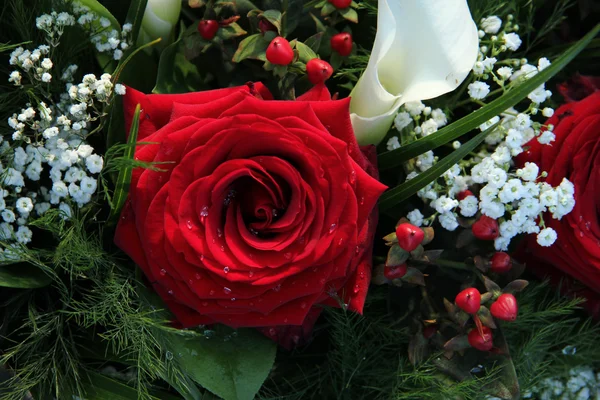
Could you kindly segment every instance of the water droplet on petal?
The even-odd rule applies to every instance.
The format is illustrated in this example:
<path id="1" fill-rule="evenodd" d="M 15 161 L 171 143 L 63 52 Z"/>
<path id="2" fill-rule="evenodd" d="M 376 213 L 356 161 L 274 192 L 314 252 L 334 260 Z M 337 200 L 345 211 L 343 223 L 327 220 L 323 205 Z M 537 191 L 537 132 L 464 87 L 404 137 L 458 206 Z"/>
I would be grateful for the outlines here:
<path id="1" fill-rule="evenodd" d="M 173 290 L 169 290 L 168 293 L 169 295 L 173 295 L 174 294 Z"/>
<path id="2" fill-rule="evenodd" d="M 319 282 L 322 284 L 325 284 L 326 283 L 326 279 L 325 278 L 321 278 Z"/>
<path id="3" fill-rule="evenodd" d="M 276 209 L 272 209 L 272 213 L 273 217 L 278 217 L 278 210 Z"/>
<path id="4" fill-rule="evenodd" d="M 224 245 L 221 245 L 220 248 L 221 252 L 224 252 L 225 250 L 225 249 Z"/>
<path id="5" fill-rule="evenodd" d="M 271 336 L 275 336 L 277 333 L 277 332 L 275 328 L 271 328 L 269 329 L 269 333 Z"/>
<path id="6" fill-rule="evenodd" d="M 202 306 L 206 307 L 207 305 L 208 307 L 208 302 L 204 301 L 206 302 L 202 302 Z"/>
<path id="7" fill-rule="evenodd" d="M 230 288 L 226 287 L 224 287 L 223 290 L 224 293 L 227 294 L 231 293 L 233 291 Z"/>
<path id="8" fill-rule="evenodd" d="M 191 279 L 189 279 L 188 282 L 190 286 L 193 285 L 194 281 Z"/>
<path id="9" fill-rule="evenodd" d="M 208 216 L 208 206 L 203 206 L 200 213 L 200 216 L 204 218 Z"/>
<path id="10" fill-rule="evenodd" d="M 281 289 L 281 284 L 277 285 L 272 289 L 276 292 L 279 292 Z"/>
<path id="11" fill-rule="evenodd" d="M 360 287 L 359 285 L 355 285 L 353 290 L 354 294 L 356 294 L 360 291 Z"/>
<path id="12" fill-rule="evenodd" d="M 584 232 L 580 230 L 579 232 L 579 236 L 582 237 L 584 237 Z"/>
<path id="13" fill-rule="evenodd" d="M 354 170 L 352 170 L 350 174 L 350 176 L 349 180 L 350 184 L 354 185 L 356 182 L 356 171 Z"/>
<path id="14" fill-rule="evenodd" d="M 231 300 L 233 303 L 236 299 L 237 298 L 231 298 Z"/>
<path id="15" fill-rule="evenodd" d="M 220 239 L 223 235 L 223 231 L 222 233 L 221 229 L 217 228 L 217 235 Z"/>
<path id="16" fill-rule="evenodd" d="M 210 290 L 209 295 L 213 296 L 215 293 L 215 291 L 214 290 Z"/>
<path id="17" fill-rule="evenodd" d="M 202 276 L 198 273 L 195 274 L 195 279 L 200 280 L 202 279 Z"/>
<path id="18" fill-rule="evenodd" d="M 193 228 L 193 225 L 191 220 L 187 220 L 186 223 L 187 228 L 190 230 L 194 229 Z"/>
<path id="19" fill-rule="evenodd" d="M 355 254 L 359 254 L 361 249 L 360 246 L 356 246 L 355 249 Z"/>
<path id="20" fill-rule="evenodd" d="M 300 305 L 301 308 L 304 309 L 307 307 L 307 303 L 306 302 L 302 302 Z"/>
<path id="21" fill-rule="evenodd" d="M 290 260 L 292 258 L 292 254 L 290 252 L 286 252 L 284 255 L 284 257 L 288 260 Z"/>
<path id="22" fill-rule="evenodd" d="M 165 276 L 167 272 L 165 269 L 161 269 L 159 273 L 160 273 L 160 276 Z"/>
<path id="23" fill-rule="evenodd" d="M 344 239 L 342 238 L 341 237 L 338 241 L 338 244 L 339 246 L 343 245 Z"/>
<path id="24" fill-rule="evenodd" d="M 248 273 L 248 277 L 251 278 L 254 276 L 254 272 L 253 271 L 249 271 Z"/>
<path id="25" fill-rule="evenodd" d="M 364 195 L 363 197 L 362 195 L 359 201 L 359 204 L 362 205 L 364 205 L 365 199 Z"/>
<path id="26" fill-rule="evenodd" d="M 365 278 L 365 274 L 362 270 L 359 274 L 359 276 L 362 280 L 363 279 Z"/>
<path id="27" fill-rule="evenodd" d="M 333 223 L 330 225 L 329 232 L 331 234 L 336 230 L 337 226 L 337 224 L 335 223 Z"/>
<path id="28" fill-rule="evenodd" d="M 576 346 L 570 345 L 568 345 L 562 349 L 562 353 L 565 355 L 575 355 L 576 353 Z"/>
<path id="29" fill-rule="evenodd" d="M 200 261 L 203 261 L 205 257 L 205 256 L 201 254 L 200 257 Z"/>
<path id="30" fill-rule="evenodd" d="M 284 318 L 283 322 L 286 323 L 288 323 L 289 319 L 288 321 L 288 318 Z"/>
<path id="31" fill-rule="evenodd" d="M 230 270 L 230 268 L 226 266 L 223 268 L 223 272 L 226 274 L 228 274 Z"/>
<path id="32" fill-rule="evenodd" d="M 591 230 L 591 223 L 592 222 L 588 221 L 586 223 L 585 221 L 585 226 L 586 230 L 589 230 L 587 231 Z"/>

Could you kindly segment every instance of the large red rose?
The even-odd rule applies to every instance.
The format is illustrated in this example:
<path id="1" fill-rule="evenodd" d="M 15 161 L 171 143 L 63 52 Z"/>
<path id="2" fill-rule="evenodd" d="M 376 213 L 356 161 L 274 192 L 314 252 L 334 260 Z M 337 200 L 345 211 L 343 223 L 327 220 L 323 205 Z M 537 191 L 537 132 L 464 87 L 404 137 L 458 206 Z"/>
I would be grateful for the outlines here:
<path id="1" fill-rule="evenodd" d="M 148 162 L 160 162 L 160 170 L 136 169 L 133 174 L 130 193 L 116 232 L 115 241 L 140 267 L 184 328 L 201 324 L 221 323 L 234 327 L 263 327 L 274 336 L 286 326 L 313 323 L 323 305 L 337 306 L 343 300 L 351 310 L 362 312 L 371 272 L 371 251 L 377 199 L 385 188 L 376 178 L 376 169 L 366 154 L 372 149 L 360 149 L 355 140 L 348 110 L 349 99 L 333 101 L 323 86 L 317 87 L 297 101 L 272 101 L 260 84 L 235 88 L 177 95 L 146 95 L 128 87 L 124 102 L 128 127 L 136 105 L 141 103 L 139 142 L 134 158 Z"/>
<path id="2" fill-rule="evenodd" d="M 531 147 L 519 157 L 518 162 L 533 161 L 544 171 L 548 172 L 547 182 L 556 187 L 566 177 L 574 184 L 576 204 L 573 211 L 559 220 L 545 218 L 546 225 L 556 230 L 559 239 L 550 247 L 540 247 L 533 238 L 529 238 L 524 246 L 528 265 L 535 269 L 541 265 L 539 261 L 552 265 L 596 291 L 600 293 L 600 223 L 599 219 L 600 203 L 600 92 L 597 92 L 580 101 L 568 103 L 557 109 L 554 116 L 546 122 L 553 125 L 556 140 L 549 145 L 541 145 L 535 139 L 526 145 Z"/>

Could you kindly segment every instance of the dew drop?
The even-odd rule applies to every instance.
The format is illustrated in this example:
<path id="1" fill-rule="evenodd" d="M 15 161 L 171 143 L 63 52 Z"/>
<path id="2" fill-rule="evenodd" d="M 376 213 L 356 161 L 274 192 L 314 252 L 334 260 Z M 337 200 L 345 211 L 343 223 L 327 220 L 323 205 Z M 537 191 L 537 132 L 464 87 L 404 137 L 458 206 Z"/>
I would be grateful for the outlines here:
<path id="1" fill-rule="evenodd" d="M 275 328 L 271 328 L 269 329 L 269 333 L 271 336 L 275 336 L 277 333 L 277 332 Z"/>
<path id="2" fill-rule="evenodd" d="M 165 358 L 170 361 L 171 360 L 173 359 L 173 353 L 169 351 L 168 350 L 165 354 Z"/>
<path id="3" fill-rule="evenodd" d="M 228 274 L 230 270 L 230 268 L 226 266 L 223 268 L 223 272 L 226 274 Z"/>
<path id="4" fill-rule="evenodd" d="M 359 276 L 362 280 L 363 279 L 365 278 L 365 274 L 362 270 L 359 274 Z"/>
<path id="5" fill-rule="evenodd" d="M 221 252 L 224 252 L 225 250 L 225 249 L 224 245 L 221 245 L 220 248 Z"/>
<path id="6" fill-rule="evenodd" d="M 288 318 L 284 318 L 283 322 L 286 323 L 288 323 L 289 319 L 288 321 Z"/>
<path id="7" fill-rule="evenodd" d="M 589 221 L 585 222 L 585 226 L 586 230 L 590 231 L 591 229 L 591 223 L 592 222 Z"/>
<path id="8" fill-rule="evenodd" d="M 189 279 L 188 282 L 190 286 L 194 284 L 194 281 L 191 279 Z"/>
<path id="9" fill-rule="evenodd" d="M 193 228 L 193 225 L 191 220 L 187 220 L 186 223 L 187 228 L 190 230 L 194 229 Z"/>
<path id="10" fill-rule="evenodd" d="M 226 287 L 225 288 L 224 286 L 223 291 L 225 294 L 229 294 L 233 291 L 230 288 Z"/>
<path id="11" fill-rule="evenodd" d="M 329 234 L 331 234 L 336 230 L 337 226 L 337 224 L 336 223 L 332 223 L 330 226 L 329 230 Z"/>
<path id="12" fill-rule="evenodd" d="M 168 293 L 169 295 L 173 295 L 174 294 L 173 290 L 169 290 Z"/>
<path id="13" fill-rule="evenodd" d="M 292 254 L 290 252 L 286 252 L 284 255 L 284 257 L 288 260 L 290 260 L 292 258 Z"/>
<path id="14" fill-rule="evenodd" d="M 273 289 L 275 292 L 279 292 L 281 289 L 281 284 L 278 285 L 273 288 Z"/>
<path id="15" fill-rule="evenodd" d="M 350 176 L 349 181 L 353 186 L 356 182 L 356 171 L 354 170 L 352 170 Z"/>
<path id="16" fill-rule="evenodd" d="M 207 305 L 208 307 L 208 302 L 204 301 L 206 302 L 202 302 L 202 306 L 206 307 Z"/>
<path id="17" fill-rule="evenodd" d="M 213 296 L 215 293 L 215 291 L 214 290 L 210 290 L 209 293 L 209 295 Z"/>
<path id="18" fill-rule="evenodd" d="M 200 213 L 200 216 L 204 218 L 208 216 L 208 206 L 203 206 Z"/>
<path id="19" fill-rule="evenodd" d="M 237 299 L 234 297 L 230 299 L 232 300 L 231 301 L 233 302 Z"/>
<path id="20" fill-rule="evenodd" d="M 321 278 L 319 282 L 322 284 L 325 284 L 326 283 L 326 279 L 325 278 Z"/>
<path id="21" fill-rule="evenodd" d="M 220 239 L 223 235 L 223 231 L 222 233 L 221 229 L 217 228 L 217 235 Z"/>
<path id="22" fill-rule="evenodd" d="M 308 288 L 309 287 L 309 283 L 305 283 L 305 285 L 304 286 Z"/>
<path id="23" fill-rule="evenodd" d="M 250 307 L 253 307 L 254 305 L 253 301 L 252 303 L 251 301 L 249 304 Z"/>
<path id="24" fill-rule="evenodd" d="M 200 257 L 200 261 L 203 261 L 205 257 L 205 256 L 201 254 Z"/>
<path id="25" fill-rule="evenodd" d="M 355 285 L 353 289 L 353 293 L 356 294 L 360 291 L 360 287 L 359 285 Z"/>
<path id="26" fill-rule="evenodd" d="M 307 303 L 306 302 L 302 302 L 300 305 L 301 308 L 304 309 L 307 307 Z"/>
<path id="27" fill-rule="evenodd" d="M 342 238 L 341 237 L 338 241 L 338 244 L 339 246 L 343 245 L 344 239 Z"/>
<path id="28" fill-rule="evenodd" d="M 362 205 L 364 205 L 365 200 L 364 196 L 361 196 L 360 201 L 359 199 L 359 204 Z"/>
<path id="29" fill-rule="evenodd" d="M 165 269 L 161 269 L 160 272 L 160 276 L 165 276 L 167 272 Z"/>
<path id="30" fill-rule="evenodd" d="M 293 335 L 292 337 L 292 341 L 297 345 L 300 341 L 300 337 L 297 335 Z"/>
<path id="31" fill-rule="evenodd" d="M 273 217 L 278 217 L 278 210 L 276 209 L 272 209 L 272 213 Z"/>
<path id="32" fill-rule="evenodd" d="M 579 236 L 582 237 L 584 237 L 584 232 L 580 230 L 579 232 Z"/>
<path id="33" fill-rule="evenodd" d="M 360 250 L 360 246 L 356 246 L 355 249 L 355 254 L 359 254 L 361 249 Z"/>
<path id="34" fill-rule="evenodd" d="M 198 273 L 195 274 L 195 279 L 197 280 L 201 280 L 202 278 L 202 276 Z"/>
<path id="35" fill-rule="evenodd" d="M 575 355 L 576 353 L 576 347 L 572 345 L 568 345 L 562 349 L 562 353 L 565 355 Z"/>

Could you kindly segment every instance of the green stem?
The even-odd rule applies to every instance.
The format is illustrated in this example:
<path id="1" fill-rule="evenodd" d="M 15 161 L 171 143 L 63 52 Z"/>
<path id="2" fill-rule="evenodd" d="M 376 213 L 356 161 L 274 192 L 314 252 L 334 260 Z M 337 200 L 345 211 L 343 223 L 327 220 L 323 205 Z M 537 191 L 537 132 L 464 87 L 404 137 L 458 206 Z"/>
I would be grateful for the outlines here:
<path id="1" fill-rule="evenodd" d="M 287 34 L 286 30 L 287 28 L 287 19 L 288 1 L 290 0 L 282 0 L 282 7 L 281 28 L 281 33 L 284 38 Z"/>

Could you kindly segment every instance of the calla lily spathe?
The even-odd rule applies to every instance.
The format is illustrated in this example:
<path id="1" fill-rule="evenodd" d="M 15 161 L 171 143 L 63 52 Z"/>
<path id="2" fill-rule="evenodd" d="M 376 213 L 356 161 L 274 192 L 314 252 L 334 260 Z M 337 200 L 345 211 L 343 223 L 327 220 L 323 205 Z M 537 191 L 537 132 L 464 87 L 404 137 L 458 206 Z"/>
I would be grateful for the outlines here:
<path id="1" fill-rule="evenodd" d="M 390 128 L 399 107 L 407 102 L 434 98 L 456 89 L 468 75 L 477 58 L 479 42 L 476 26 L 471 16 L 466 0 L 378 0 L 378 12 L 377 33 L 368 66 L 352 92 L 350 108 L 353 126 L 359 144 L 377 144 L 381 142 Z"/>
<path id="2" fill-rule="evenodd" d="M 171 41 L 175 25 L 178 22 L 181 10 L 181 0 L 148 0 L 142 21 L 141 27 L 138 40 L 139 44 L 144 44 L 154 40 L 160 37 L 163 40 L 158 44 L 157 48 L 161 49 L 167 46 Z"/>

